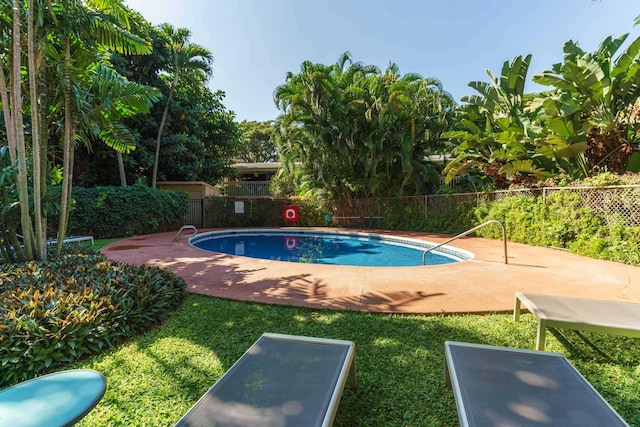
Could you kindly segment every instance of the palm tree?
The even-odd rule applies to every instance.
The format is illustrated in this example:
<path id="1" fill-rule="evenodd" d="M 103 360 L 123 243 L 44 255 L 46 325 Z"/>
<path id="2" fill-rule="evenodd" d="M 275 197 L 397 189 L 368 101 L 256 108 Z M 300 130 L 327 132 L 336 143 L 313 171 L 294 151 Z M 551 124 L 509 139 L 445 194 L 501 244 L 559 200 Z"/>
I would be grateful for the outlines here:
<path id="1" fill-rule="evenodd" d="M 90 90 L 91 74 L 92 65 L 101 62 L 108 61 L 105 50 L 109 49 L 122 53 L 148 54 L 151 50 L 151 45 L 128 32 L 128 11 L 122 4 L 122 0 L 92 0 L 85 3 L 74 0 L 67 0 L 67 8 L 61 17 L 64 21 L 60 38 L 63 49 L 63 103 L 64 107 L 63 171 L 60 218 L 58 228 L 56 255 L 61 253 L 67 226 L 71 199 L 72 175 L 76 139 L 81 138 L 92 130 L 87 127 L 88 123 L 97 126 L 98 120 L 84 120 L 84 117 L 95 103 L 94 93 Z M 99 136 L 114 135 L 103 128 Z M 113 143 L 115 138 L 102 138 L 108 144 Z M 110 122 L 108 118 L 100 123 Z M 79 94 L 75 98 L 71 94 Z"/>
<path id="2" fill-rule="evenodd" d="M 51 123 L 63 123 L 63 154 L 63 179 L 60 222 L 58 230 L 59 253 L 66 229 L 70 199 L 75 138 L 86 132 L 79 114 L 86 105 L 92 105 L 86 78 L 90 65 L 106 60 L 105 49 L 138 54 L 149 53 L 150 46 L 139 38 L 127 32 L 127 11 L 120 0 L 69 0 L 41 2 L 29 1 L 27 5 L 15 0 L 10 13 L 7 9 L 10 5 L 4 2 L 5 9 L 0 11 L 4 16 L 3 22 L 9 22 L 13 25 L 0 27 L 4 39 L 12 41 L 12 49 L 3 49 L 4 60 L 0 77 L 0 84 L 11 158 L 17 165 L 17 193 L 19 198 L 26 259 L 44 259 L 46 255 L 45 216 L 41 203 L 46 185 L 46 176 L 43 162 L 46 157 L 46 140 L 53 134 L 48 130 Z M 26 70 L 29 76 L 29 94 L 23 109 L 21 90 L 23 84 L 20 73 L 22 56 L 27 56 Z M 29 163 L 33 174 L 32 182 L 35 208 L 32 213 L 27 172 Z M 27 52 L 22 51 L 23 34 L 21 28 L 24 16 L 27 20 Z M 31 113 L 31 132 L 22 122 L 22 111 Z M 3 76 L 8 75 L 10 97 L 6 97 L 7 90 Z M 12 65 L 9 73 L 5 73 L 5 68 Z M 32 153 L 32 159 L 28 163 L 27 156 Z"/>
<path id="3" fill-rule="evenodd" d="M 448 126 L 448 115 L 454 104 L 450 96 L 443 91 L 438 81 L 413 74 L 401 75 L 394 63 L 383 73 L 377 67 L 352 61 L 349 53 L 345 52 L 334 65 L 315 64 L 304 60 L 299 74 L 289 73 L 285 83 L 276 89 L 274 99 L 283 113 L 279 121 L 282 135 L 279 151 L 284 160 L 286 174 L 294 175 L 304 189 L 313 188 L 337 198 L 374 197 L 422 193 L 429 178 L 429 169 L 425 164 L 424 159 L 429 150 L 437 149 L 441 131 Z"/>
<path id="4" fill-rule="evenodd" d="M 186 75 L 190 77 L 206 80 L 210 77 L 212 71 L 211 64 L 213 61 L 213 55 L 208 49 L 193 43 L 188 42 L 192 32 L 185 28 L 174 29 L 174 27 L 168 24 L 162 24 L 160 28 L 166 36 L 168 40 L 168 52 L 167 63 L 165 71 L 169 80 L 169 91 L 158 130 L 152 179 L 152 187 L 156 189 L 156 184 L 162 134 L 167 118 L 170 103 L 181 78 Z"/>
<path id="5" fill-rule="evenodd" d="M 380 156 L 377 167 L 379 171 L 378 176 L 383 178 L 380 184 L 386 187 L 385 192 L 390 195 L 422 194 L 426 186 L 438 180 L 437 173 L 434 168 L 423 160 L 425 156 L 441 150 L 441 132 L 448 130 L 454 103 L 450 95 L 444 91 L 440 82 L 432 78 L 426 78 L 414 73 L 400 75 L 398 68 L 395 64 L 390 64 L 386 71 L 375 79 L 371 79 L 370 93 L 376 93 L 375 112 L 381 125 L 378 129 L 383 132 L 374 132 L 372 142 L 378 141 L 377 152 Z"/>

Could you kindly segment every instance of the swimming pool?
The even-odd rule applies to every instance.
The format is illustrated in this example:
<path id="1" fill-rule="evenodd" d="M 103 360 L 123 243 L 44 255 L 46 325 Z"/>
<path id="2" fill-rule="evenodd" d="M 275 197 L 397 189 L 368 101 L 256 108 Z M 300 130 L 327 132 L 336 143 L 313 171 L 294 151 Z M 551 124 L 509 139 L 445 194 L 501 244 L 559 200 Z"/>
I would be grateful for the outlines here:
<path id="1" fill-rule="evenodd" d="M 336 265 L 393 267 L 406 266 L 423 266 L 423 254 L 426 249 L 433 247 L 435 243 L 412 239 L 368 233 L 288 229 L 243 229 L 206 232 L 194 236 L 188 240 L 194 246 L 208 251 L 261 259 L 294 262 L 303 262 Z M 472 259 L 473 253 L 450 246 L 443 246 L 427 254 L 426 265 L 446 264 Z"/>

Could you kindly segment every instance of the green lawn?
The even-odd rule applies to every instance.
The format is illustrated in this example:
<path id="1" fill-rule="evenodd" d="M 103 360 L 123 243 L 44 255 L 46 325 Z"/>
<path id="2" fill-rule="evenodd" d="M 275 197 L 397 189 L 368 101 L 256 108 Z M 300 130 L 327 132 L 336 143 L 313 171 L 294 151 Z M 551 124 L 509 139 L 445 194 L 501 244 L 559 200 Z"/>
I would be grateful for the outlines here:
<path id="1" fill-rule="evenodd" d="M 237 302 L 204 296 L 188 295 L 182 308 L 165 324 L 123 346 L 73 366 L 95 369 L 105 374 L 108 382 L 107 391 L 102 401 L 79 425 L 84 426 L 172 426 L 222 374 L 226 371 L 263 332 L 269 332 L 352 340 L 356 343 L 359 389 L 344 391 L 334 426 L 458 426 L 453 392 L 444 385 L 444 341 L 449 340 L 528 348 L 533 348 L 535 341 L 535 319 L 526 313 L 518 324 L 507 314 L 439 316 L 393 315 L 328 311 Z M 561 342 L 556 334 L 548 334 L 546 350 L 562 352 L 631 425 L 640 426 L 640 341 L 621 337 L 585 334 L 599 351 L 586 344 L 570 331 L 564 335 L 575 345 Z"/>
<path id="2" fill-rule="evenodd" d="M 122 240 L 122 238 L 112 238 L 108 239 L 95 239 L 93 248 L 97 251 L 108 244 L 120 240 Z"/>

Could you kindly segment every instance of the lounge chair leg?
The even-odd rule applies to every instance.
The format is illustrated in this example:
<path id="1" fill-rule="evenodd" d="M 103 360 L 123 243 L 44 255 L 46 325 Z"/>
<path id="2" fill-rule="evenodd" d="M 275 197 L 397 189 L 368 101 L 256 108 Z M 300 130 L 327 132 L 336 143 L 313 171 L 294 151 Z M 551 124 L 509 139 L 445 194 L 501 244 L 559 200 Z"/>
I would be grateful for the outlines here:
<path id="1" fill-rule="evenodd" d="M 350 383 L 350 388 L 352 389 L 356 389 L 357 387 L 357 381 L 356 364 L 356 360 L 354 359 L 351 364 L 349 371 Z"/>
<path id="2" fill-rule="evenodd" d="M 519 321 L 520 314 L 521 310 L 521 302 L 518 295 L 516 294 L 515 298 L 514 313 L 513 312 L 514 320 L 515 322 Z"/>
<path id="3" fill-rule="evenodd" d="M 542 351 L 544 350 L 545 346 L 545 340 L 547 325 L 546 326 L 546 321 L 541 319 L 538 324 L 537 338 L 536 343 L 536 349 Z"/>

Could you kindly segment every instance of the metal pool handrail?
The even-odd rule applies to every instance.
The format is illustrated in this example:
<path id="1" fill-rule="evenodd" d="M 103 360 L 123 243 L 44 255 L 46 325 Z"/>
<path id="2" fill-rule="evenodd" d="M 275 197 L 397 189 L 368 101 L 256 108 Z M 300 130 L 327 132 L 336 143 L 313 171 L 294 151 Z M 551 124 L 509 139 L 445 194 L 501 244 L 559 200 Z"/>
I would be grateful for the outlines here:
<path id="1" fill-rule="evenodd" d="M 195 226 L 191 225 L 185 225 L 181 227 L 174 239 L 173 242 L 177 242 L 181 234 L 184 230 L 191 230 L 194 232 L 189 236 L 195 236 L 193 235 L 197 234 L 197 230 Z"/>
<path id="2" fill-rule="evenodd" d="M 508 264 L 507 250 L 506 229 L 504 225 L 500 221 L 496 220 L 490 220 L 486 222 L 462 233 L 455 236 L 433 247 L 426 249 L 423 254 L 423 265 L 426 265 L 426 259 L 427 253 L 436 249 L 444 245 L 461 237 L 463 237 L 476 231 L 477 230 L 493 223 L 499 224 L 502 230 L 502 234 L 504 245 L 504 260 L 505 264 Z"/>

